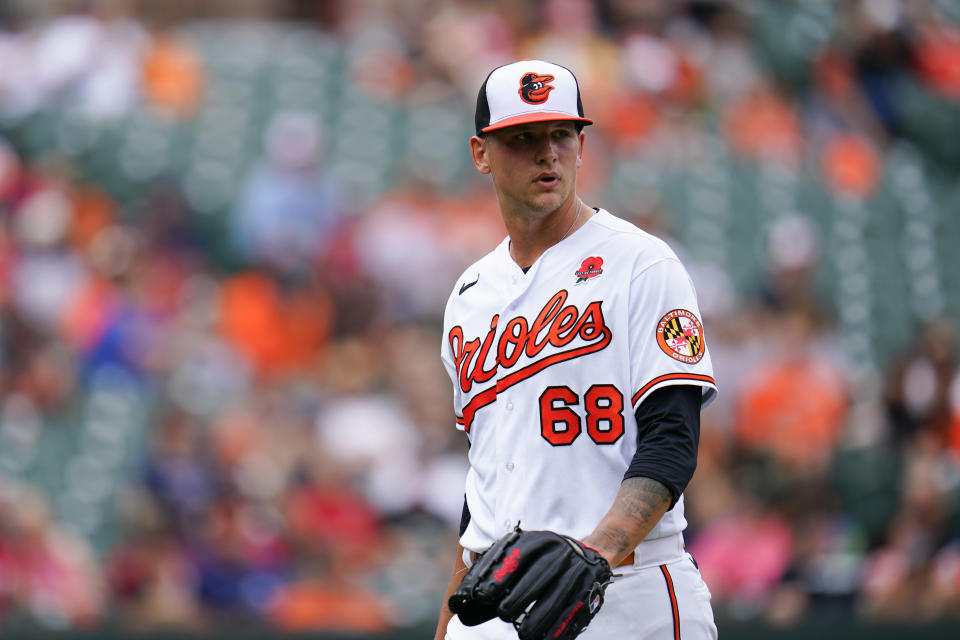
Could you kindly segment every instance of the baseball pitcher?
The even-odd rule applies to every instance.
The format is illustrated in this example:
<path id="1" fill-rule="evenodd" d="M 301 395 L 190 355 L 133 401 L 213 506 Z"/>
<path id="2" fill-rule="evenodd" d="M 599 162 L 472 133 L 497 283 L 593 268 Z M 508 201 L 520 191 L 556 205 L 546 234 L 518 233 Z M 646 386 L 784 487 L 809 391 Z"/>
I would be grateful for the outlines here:
<path id="1" fill-rule="evenodd" d="M 445 309 L 442 359 L 453 383 L 456 424 L 469 438 L 469 463 L 459 549 L 437 629 L 437 640 L 515 640 L 584 638 L 665 640 L 717 638 L 709 593 L 692 558 L 684 549 L 683 492 L 696 467 L 701 409 L 717 392 L 694 288 L 684 267 L 667 244 L 603 209 L 586 205 L 576 191 L 587 124 L 576 79 L 569 69 L 543 61 L 525 60 L 493 69 L 480 89 L 470 147 L 476 170 L 491 177 L 508 235 L 494 250 L 466 270 L 455 285 Z"/>

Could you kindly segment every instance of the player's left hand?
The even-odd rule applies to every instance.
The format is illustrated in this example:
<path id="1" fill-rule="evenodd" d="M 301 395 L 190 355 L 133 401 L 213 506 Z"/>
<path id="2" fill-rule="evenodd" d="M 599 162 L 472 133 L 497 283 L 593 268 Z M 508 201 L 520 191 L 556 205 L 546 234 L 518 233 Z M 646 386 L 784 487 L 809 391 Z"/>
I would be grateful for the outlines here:
<path id="1" fill-rule="evenodd" d="M 518 527 L 499 540 L 478 558 L 449 600 L 449 608 L 466 626 L 475 626 L 496 617 L 515 624 L 520 640 L 567 640 L 575 637 L 588 625 L 603 603 L 604 590 L 612 578 L 611 568 L 602 556 L 573 538 L 550 531 L 523 531 Z"/>

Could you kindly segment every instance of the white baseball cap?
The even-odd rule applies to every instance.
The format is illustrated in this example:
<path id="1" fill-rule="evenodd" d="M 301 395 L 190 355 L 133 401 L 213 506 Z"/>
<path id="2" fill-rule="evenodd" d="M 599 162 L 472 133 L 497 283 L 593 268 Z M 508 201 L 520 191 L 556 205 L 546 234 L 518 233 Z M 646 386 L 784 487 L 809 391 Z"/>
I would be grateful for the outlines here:
<path id="1" fill-rule="evenodd" d="M 477 135 L 494 130 L 525 123 L 560 120 L 569 120 L 588 125 L 594 122 L 584 117 L 578 83 L 572 72 L 565 67 L 539 60 L 523 60 L 496 68 L 487 77 L 480 89 L 477 100 L 475 122 Z"/>

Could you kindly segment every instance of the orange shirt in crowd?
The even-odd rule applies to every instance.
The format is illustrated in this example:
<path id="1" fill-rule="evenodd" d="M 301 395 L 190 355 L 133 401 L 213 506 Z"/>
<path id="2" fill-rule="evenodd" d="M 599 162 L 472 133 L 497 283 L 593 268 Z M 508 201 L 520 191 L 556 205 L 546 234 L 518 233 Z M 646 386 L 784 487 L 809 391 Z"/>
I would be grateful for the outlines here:
<path id="1" fill-rule="evenodd" d="M 825 461 L 842 429 L 846 406 L 846 396 L 840 376 L 828 363 L 811 358 L 802 358 L 760 367 L 746 380 L 739 404 L 735 431 L 741 443 L 749 449 L 769 452 L 779 461 L 798 466 Z"/>
<path id="2" fill-rule="evenodd" d="M 821 164 L 826 184 L 836 193 L 854 195 L 863 198 L 869 197 L 876 187 L 880 174 L 880 160 L 874 146 L 866 139 L 857 135 L 844 133 L 836 135 L 829 140 L 823 151 Z"/>
<path id="3" fill-rule="evenodd" d="M 754 158 L 766 158 L 786 160 L 796 159 L 802 150 L 803 140 L 800 120 L 795 110 L 791 104 L 770 90 L 760 89 L 745 96 L 733 104 L 725 115 L 723 123 L 724 133 L 732 149 L 743 156 Z"/>
<path id="4" fill-rule="evenodd" d="M 143 91 L 148 102 L 159 109 L 177 117 L 188 117 L 197 109 L 203 94 L 205 79 L 201 59 L 190 47 L 183 42 L 171 36 L 159 34 L 155 38 L 145 58 L 142 70 Z"/>
<path id="5" fill-rule="evenodd" d="M 288 295 L 282 294 L 276 281 L 266 274 L 245 272 L 231 278 L 223 284 L 221 303 L 222 331 L 250 360 L 259 373 L 272 374 L 308 366 L 326 340 L 331 322 L 331 302 L 321 291 L 296 291 Z"/>
<path id="6" fill-rule="evenodd" d="M 268 615 L 277 629 L 300 632 L 322 629 L 346 629 L 356 632 L 378 633 L 388 630 L 392 625 L 383 601 L 375 595 L 349 586 L 332 586 L 314 581 L 304 581 L 280 590 L 268 609 Z"/>

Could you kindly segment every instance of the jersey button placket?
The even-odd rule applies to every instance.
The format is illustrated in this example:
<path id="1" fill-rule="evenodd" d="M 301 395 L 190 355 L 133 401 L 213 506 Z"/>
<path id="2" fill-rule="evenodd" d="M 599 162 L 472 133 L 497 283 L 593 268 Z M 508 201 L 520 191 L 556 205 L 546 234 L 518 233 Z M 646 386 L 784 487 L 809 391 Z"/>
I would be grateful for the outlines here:
<path id="1" fill-rule="evenodd" d="M 508 399 L 504 405 L 505 412 L 509 414 L 513 412 L 514 407 L 514 403 Z M 512 462 L 508 462 L 503 466 L 508 472 L 512 472 L 516 465 Z"/>
<path id="2" fill-rule="evenodd" d="M 503 309 L 500 314 L 501 319 L 509 320 L 517 314 L 517 310 L 520 306 L 520 300 L 527 285 L 525 278 L 521 273 L 517 272 L 510 276 L 512 300 Z M 514 402 L 509 399 L 510 390 L 498 388 L 496 402 L 501 408 L 505 419 L 510 420 L 515 408 Z M 504 459 L 512 448 L 511 441 L 511 433 L 509 429 L 499 429 L 498 434 L 499 438 L 503 438 L 502 446 L 497 447 Z M 505 461 L 501 458 L 503 469 L 501 473 L 512 474 L 515 468 L 515 463 L 511 461 Z M 501 521 L 504 532 L 511 530 L 516 524 L 516 520 L 508 518 Z M 511 486 L 511 482 L 503 483 L 504 491 L 508 491 L 507 487 Z"/>

